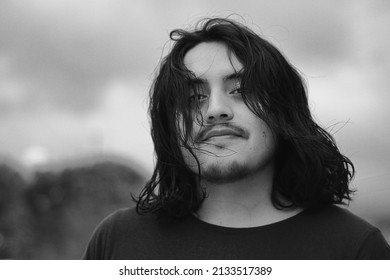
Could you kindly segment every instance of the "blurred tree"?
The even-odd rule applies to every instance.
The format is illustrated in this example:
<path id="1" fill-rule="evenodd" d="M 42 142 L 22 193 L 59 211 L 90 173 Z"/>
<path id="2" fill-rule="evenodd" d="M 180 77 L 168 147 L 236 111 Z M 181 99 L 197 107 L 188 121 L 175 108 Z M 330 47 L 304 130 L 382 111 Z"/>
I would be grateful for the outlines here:
<path id="1" fill-rule="evenodd" d="M 0 165 L 0 259 L 7 258 L 14 258 L 18 256 L 24 246 L 28 246 L 30 235 L 25 222 L 27 219 L 28 214 L 22 199 L 22 195 L 26 188 L 26 183 L 18 173 L 10 167 L 4 164 Z"/>
<path id="2" fill-rule="evenodd" d="M 57 174 L 51 173 L 37 173 L 34 182 L 26 194 L 26 201 L 33 217 L 30 222 L 30 226 L 35 234 L 34 243 L 29 252 L 25 252 L 27 256 L 36 259 L 76 259 L 80 258 L 94 229 L 103 218 L 117 209 L 134 205 L 129 192 L 138 193 L 144 182 L 144 177 L 133 169 L 123 165 L 106 162 L 87 167 L 67 169 Z"/>

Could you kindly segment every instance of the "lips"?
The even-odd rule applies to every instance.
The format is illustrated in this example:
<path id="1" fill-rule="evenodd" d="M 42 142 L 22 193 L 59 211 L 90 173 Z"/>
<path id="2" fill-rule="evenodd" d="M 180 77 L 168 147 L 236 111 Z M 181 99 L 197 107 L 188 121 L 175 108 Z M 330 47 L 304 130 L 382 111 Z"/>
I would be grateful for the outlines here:
<path id="1" fill-rule="evenodd" d="M 214 137 L 229 136 L 242 137 L 246 137 L 246 132 L 242 129 L 238 127 L 235 126 L 217 125 L 216 126 L 208 127 L 201 131 L 198 137 L 198 142 L 203 142 L 209 140 L 209 139 Z"/>

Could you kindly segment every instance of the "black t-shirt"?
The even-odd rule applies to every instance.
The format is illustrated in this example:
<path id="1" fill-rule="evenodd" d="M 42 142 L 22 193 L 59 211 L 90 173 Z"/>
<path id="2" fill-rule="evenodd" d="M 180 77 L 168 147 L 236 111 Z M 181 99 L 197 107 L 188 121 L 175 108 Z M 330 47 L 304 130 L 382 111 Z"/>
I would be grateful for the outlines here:
<path id="1" fill-rule="evenodd" d="M 248 228 L 231 228 L 213 225 L 204 222 L 191 215 L 182 219 L 166 218 L 157 218 L 154 214 L 141 215 L 137 214 L 134 208 L 120 210 L 108 217 L 97 227 L 85 252 L 84 259 L 185 259 L 306 259 L 390 259 L 390 248 L 379 230 L 365 221 L 346 210 L 336 206 L 330 206 L 320 210 L 312 211 L 307 210 L 285 220 L 263 226 Z"/>

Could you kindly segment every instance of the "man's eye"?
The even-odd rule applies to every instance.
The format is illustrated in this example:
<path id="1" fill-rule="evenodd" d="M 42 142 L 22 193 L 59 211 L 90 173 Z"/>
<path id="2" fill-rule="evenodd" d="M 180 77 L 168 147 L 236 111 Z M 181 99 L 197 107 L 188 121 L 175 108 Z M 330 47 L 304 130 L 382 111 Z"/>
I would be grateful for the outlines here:
<path id="1" fill-rule="evenodd" d="M 229 92 L 229 94 L 242 94 L 242 89 L 241 88 L 237 88 Z"/>
<path id="2" fill-rule="evenodd" d="M 208 96 L 203 94 L 195 94 L 197 95 L 193 95 L 189 97 L 189 102 L 192 103 L 196 103 L 204 101 L 206 99 L 207 99 Z"/>

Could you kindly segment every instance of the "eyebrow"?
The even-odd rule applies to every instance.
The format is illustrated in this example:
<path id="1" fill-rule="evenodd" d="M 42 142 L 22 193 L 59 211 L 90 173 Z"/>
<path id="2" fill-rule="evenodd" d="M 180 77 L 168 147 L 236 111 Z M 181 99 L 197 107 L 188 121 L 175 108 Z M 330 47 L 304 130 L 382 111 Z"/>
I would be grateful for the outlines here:
<path id="1" fill-rule="evenodd" d="M 235 72 L 233 73 L 228 75 L 223 78 L 224 81 L 238 80 L 242 79 L 243 74 L 241 73 L 243 72 Z"/>
<path id="2" fill-rule="evenodd" d="M 242 79 L 243 74 L 241 73 L 243 72 L 235 72 L 230 74 L 229 74 L 223 77 L 223 81 L 225 82 L 227 81 L 238 80 Z M 202 84 L 206 84 L 209 82 L 205 79 L 197 77 L 193 77 L 193 78 L 188 79 L 188 83 L 191 85 Z"/>

